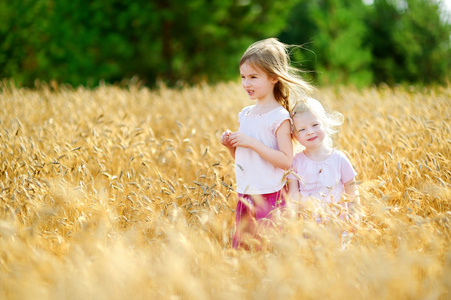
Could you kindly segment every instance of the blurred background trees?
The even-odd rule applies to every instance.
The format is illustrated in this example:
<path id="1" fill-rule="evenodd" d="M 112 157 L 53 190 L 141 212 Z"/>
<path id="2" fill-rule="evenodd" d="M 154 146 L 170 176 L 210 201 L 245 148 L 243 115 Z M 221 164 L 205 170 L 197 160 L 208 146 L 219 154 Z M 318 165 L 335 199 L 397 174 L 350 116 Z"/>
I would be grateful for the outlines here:
<path id="1" fill-rule="evenodd" d="M 238 61 L 247 46 L 256 40 L 275 36 L 285 43 L 303 45 L 304 49 L 293 52 L 293 60 L 307 71 L 306 75 L 319 85 L 342 84 L 361 86 L 383 83 L 391 84 L 406 83 L 445 83 L 450 75 L 451 63 L 450 20 L 444 18 L 438 4 L 431 0 L 299 0 L 272 1 L 262 0 L 137 0 L 133 1 L 123 0 L 0 0 L 0 78 L 13 79 L 18 85 L 33 86 L 36 80 L 91 86 L 96 86 L 101 81 L 115 83 L 135 77 L 151 87 L 159 80 L 171 85 L 186 83 L 215 82 L 238 78 Z"/>

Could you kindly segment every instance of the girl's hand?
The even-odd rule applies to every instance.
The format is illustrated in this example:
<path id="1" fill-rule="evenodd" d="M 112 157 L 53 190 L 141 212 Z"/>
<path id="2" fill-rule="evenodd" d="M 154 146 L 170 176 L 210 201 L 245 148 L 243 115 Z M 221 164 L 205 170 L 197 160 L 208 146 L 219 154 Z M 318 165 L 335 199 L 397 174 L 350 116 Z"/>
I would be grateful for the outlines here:
<path id="1" fill-rule="evenodd" d="M 239 132 L 233 132 L 235 133 L 231 133 L 229 137 L 231 145 L 234 147 L 252 148 L 252 144 L 254 140 L 254 139 L 243 133 Z"/>
<path id="2" fill-rule="evenodd" d="M 231 132 L 228 130 L 223 133 L 221 137 L 221 143 L 228 148 L 233 158 L 235 158 L 235 152 L 237 147 L 248 148 L 256 152 L 265 160 L 274 166 L 287 171 L 291 166 L 293 159 L 293 148 L 291 134 L 291 125 L 288 119 L 282 122 L 282 123 L 276 131 L 277 143 L 279 149 L 274 149 L 267 146 L 258 140 L 240 132 Z"/>
<path id="3" fill-rule="evenodd" d="M 232 157 L 235 158 L 235 152 L 236 148 L 233 145 L 230 137 L 232 133 L 230 130 L 227 130 L 223 132 L 223 133 L 220 140 L 223 145 L 227 147 Z"/>
<path id="4" fill-rule="evenodd" d="M 229 130 L 227 130 L 222 133 L 220 141 L 221 141 L 221 145 L 222 144 L 228 148 L 232 148 L 233 147 L 231 143 L 230 136 L 232 132 Z"/>

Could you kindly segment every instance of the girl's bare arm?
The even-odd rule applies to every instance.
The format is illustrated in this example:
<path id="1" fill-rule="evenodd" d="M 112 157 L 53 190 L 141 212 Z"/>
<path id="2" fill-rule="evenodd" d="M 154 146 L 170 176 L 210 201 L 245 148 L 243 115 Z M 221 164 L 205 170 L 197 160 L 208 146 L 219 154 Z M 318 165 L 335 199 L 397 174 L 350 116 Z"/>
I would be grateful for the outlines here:
<path id="1" fill-rule="evenodd" d="M 273 165 L 282 169 L 287 170 L 291 167 L 293 156 L 293 149 L 291 135 L 291 125 L 289 120 L 285 120 L 279 127 L 276 132 L 276 136 L 279 150 L 273 149 L 263 144 L 263 143 L 240 132 L 235 132 L 230 134 L 230 139 L 232 147 L 243 147 L 252 149 L 260 155 L 264 159 Z"/>

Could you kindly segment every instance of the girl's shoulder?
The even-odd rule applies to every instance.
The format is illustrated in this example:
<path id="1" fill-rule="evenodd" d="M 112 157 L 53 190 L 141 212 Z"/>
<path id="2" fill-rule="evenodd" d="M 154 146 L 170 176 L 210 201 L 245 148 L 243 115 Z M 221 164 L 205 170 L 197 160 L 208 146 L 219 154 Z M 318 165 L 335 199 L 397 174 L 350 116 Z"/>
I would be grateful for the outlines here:
<path id="1" fill-rule="evenodd" d="M 278 106 L 280 107 L 277 107 L 271 111 L 273 113 L 279 116 L 287 117 L 290 118 L 290 114 L 287 109 L 286 109 L 282 106 Z"/>
<path id="2" fill-rule="evenodd" d="M 335 149 L 334 150 L 333 156 L 335 157 L 335 161 L 336 161 L 347 164 L 351 164 L 349 157 L 343 152 L 339 150 Z"/>
<path id="3" fill-rule="evenodd" d="M 295 152 L 294 158 L 300 158 L 304 156 L 305 156 L 303 150 L 300 151 L 296 153 Z"/>
<path id="4" fill-rule="evenodd" d="M 274 115 L 285 115 L 289 116 L 290 115 L 288 111 L 282 106 L 281 105 L 273 108 L 263 113 L 255 113 L 250 111 L 256 106 L 254 105 L 249 105 L 251 106 L 244 107 L 239 113 L 239 115 L 249 113 L 253 115 L 263 116 Z"/>
<path id="5" fill-rule="evenodd" d="M 296 153 L 293 158 L 293 162 L 294 162 L 298 163 L 307 161 L 307 158 L 304 153 L 303 150 L 301 151 Z"/>
<path id="6" fill-rule="evenodd" d="M 348 159 L 346 154 L 343 152 L 335 148 L 333 150 L 333 154 L 331 154 L 337 158 L 341 158 Z"/>
<path id="7" fill-rule="evenodd" d="M 245 107 L 238 113 L 238 117 L 240 117 L 248 113 L 255 105 L 251 105 L 246 107 Z"/>
<path id="8" fill-rule="evenodd" d="M 290 114 L 283 106 L 278 106 L 264 114 L 269 121 L 272 122 L 277 123 L 280 125 L 281 122 L 288 119 L 291 123 L 291 119 Z"/>
<path id="9" fill-rule="evenodd" d="M 284 107 L 280 106 L 274 108 L 264 113 L 260 114 L 255 114 L 251 111 L 255 106 L 256 105 L 251 105 L 246 107 L 245 107 L 238 113 L 238 117 L 240 121 L 244 116 L 248 116 L 254 118 L 258 118 L 262 119 L 263 118 L 271 122 L 278 122 L 279 120 L 283 120 L 282 121 L 287 119 L 291 120 L 290 115 L 290 114 Z"/>
<path id="10" fill-rule="evenodd" d="M 245 107 L 240 111 L 243 112 L 247 112 L 251 110 L 255 105 L 250 105 Z"/>

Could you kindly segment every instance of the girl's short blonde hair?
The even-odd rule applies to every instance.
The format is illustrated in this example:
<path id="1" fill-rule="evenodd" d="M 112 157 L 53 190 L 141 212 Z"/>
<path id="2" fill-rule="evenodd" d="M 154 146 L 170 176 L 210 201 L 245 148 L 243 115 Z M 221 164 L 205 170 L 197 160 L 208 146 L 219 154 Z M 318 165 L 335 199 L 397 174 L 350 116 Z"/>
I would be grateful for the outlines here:
<path id="1" fill-rule="evenodd" d="M 295 116 L 308 111 L 318 118 L 322 125 L 325 131 L 326 135 L 326 143 L 330 146 L 332 146 L 332 141 L 331 136 L 339 132 L 344 121 L 344 116 L 339 112 L 335 111 L 328 113 L 323 106 L 318 100 L 311 98 L 304 99 L 306 100 L 301 99 L 294 104 L 292 112 L 292 118 L 296 117 Z M 293 121 L 293 130 L 295 131 L 296 129 Z"/>

